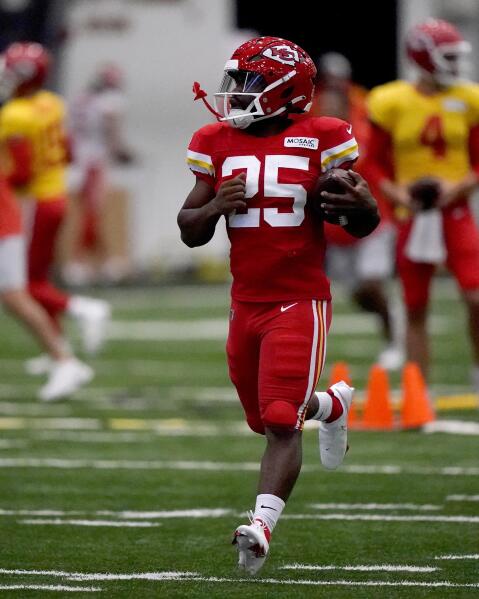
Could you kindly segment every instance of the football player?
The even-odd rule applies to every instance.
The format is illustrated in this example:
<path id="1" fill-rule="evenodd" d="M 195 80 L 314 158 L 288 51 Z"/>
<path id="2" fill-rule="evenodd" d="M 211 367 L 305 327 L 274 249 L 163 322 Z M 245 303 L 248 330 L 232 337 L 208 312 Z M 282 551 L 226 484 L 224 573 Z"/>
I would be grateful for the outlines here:
<path id="1" fill-rule="evenodd" d="M 215 114 L 220 122 L 202 127 L 192 137 L 186 159 L 197 180 L 177 216 L 183 242 L 190 247 L 205 245 L 213 236 L 218 222 L 224 216 L 231 245 L 230 262 L 233 279 L 227 354 L 230 377 L 237 390 L 250 429 L 266 436 L 266 447 L 262 460 L 256 504 L 249 523 L 237 527 L 233 541 L 239 551 L 239 566 L 252 575 L 260 569 L 267 554 L 272 533 L 301 469 L 301 433 L 305 419 L 320 420 L 320 452 L 323 465 L 331 470 L 340 466 L 347 448 L 347 418 L 354 390 L 342 381 L 323 392 L 314 393 L 324 363 L 327 333 L 331 318 L 331 299 L 328 281 L 323 270 L 324 249 L 323 222 L 311 205 L 313 199 L 321 204 L 326 219 L 334 220 L 342 214 L 345 229 L 357 236 L 367 236 L 379 222 L 376 203 L 362 177 L 352 172 L 354 185 L 343 183 L 345 194 L 321 193 L 321 198 L 312 194 L 319 176 L 334 167 L 351 168 L 359 151 L 349 123 L 333 118 L 313 118 L 304 115 L 310 108 L 316 69 L 309 55 L 294 43 L 276 37 L 260 37 L 242 44 L 226 63 L 220 91 L 215 95 L 216 109 L 211 108 L 197 83 L 193 89 Z"/>
<path id="2" fill-rule="evenodd" d="M 371 235 L 363 239 L 354 238 L 336 225 L 325 223 L 325 232 L 327 247 L 326 262 L 328 276 L 343 282 L 351 294 L 352 298 L 361 309 L 377 316 L 385 344 L 376 361 L 383 367 L 389 370 L 398 370 L 404 364 L 404 351 L 398 310 L 391 307 L 386 288 L 387 282 L 392 278 L 394 271 L 394 250 L 395 228 L 391 220 L 391 211 L 389 203 L 383 199 L 378 189 L 370 187 L 377 201 L 381 217 L 381 224 Z M 333 116 L 350 122 L 353 126 L 356 138 L 363 151 L 354 168 L 370 182 L 367 170 L 368 162 L 364 158 L 369 135 L 369 126 L 366 101 L 367 91 L 351 81 L 351 64 L 345 56 L 331 51 L 321 56 L 318 61 L 318 81 L 315 91 L 311 113 L 316 116 Z"/>
<path id="3" fill-rule="evenodd" d="M 417 68 L 416 82 L 396 81 L 375 88 L 371 93 L 369 103 L 370 118 L 374 126 L 369 153 L 374 180 L 392 204 L 399 218 L 398 255 L 398 269 L 407 311 L 407 353 L 409 359 L 419 363 L 426 376 L 428 371 L 429 352 L 426 326 L 430 285 L 437 264 L 444 262 L 457 281 L 469 314 L 469 330 L 473 348 L 473 380 L 479 392 L 479 232 L 469 205 L 469 196 L 479 183 L 479 85 L 461 80 L 462 63 L 470 48 L 454 25 L 443 20 L 430 19 L 410 30 L 406 42 L 407 55 Z"/>
<path id="4" fill-rule="evenodd" d="M 85 351 L 94 353 L 103 342 L 105 327 L 110 315 L 110 307 L 106 302 L 84 297 L 70 296 L 56 288 L 49 279 L 57 236 L 65 214 L 66 196 L 65 171 L 68 153 L 64 125 L 65 110 L 63 101 L 60 97 L 42 88 L 48 73 L 50 62 L 49 54 L 44 47 L 36 43 L 13 43 L 5 50 L 0 80 L 0 93 L 3 99 L 7 99 L 0 112 L 0 140 L 8 162 L 8 178 L 18 196 L 25 198 L 24 208 L 25 226 L 29 245 L 27 250 L 28 274 L 28 288 L 31 294 L 47 311 L 55 325 L 60 329 L 59 316 L 66 312 L 79 320 Z M 49 370 L 48 357 L 41 356 L 26 366 L 34 374 Z"/>
<path id="5" fill-rule="evenodd" d="M 0 303 L 21 322 L 46 350 L 51 365 L 47 382 L 39 391 L 38 397 L 45 401 L 53 401 L 69 395 L 93 378 L 93 370 L 75 358 L 59 339 L 57 331 L 44 309 L 31 297 L 26 288 L 26 262 L 24 240 L 22 233 L 20 209 L 3 175 L 0 172 Z"/>

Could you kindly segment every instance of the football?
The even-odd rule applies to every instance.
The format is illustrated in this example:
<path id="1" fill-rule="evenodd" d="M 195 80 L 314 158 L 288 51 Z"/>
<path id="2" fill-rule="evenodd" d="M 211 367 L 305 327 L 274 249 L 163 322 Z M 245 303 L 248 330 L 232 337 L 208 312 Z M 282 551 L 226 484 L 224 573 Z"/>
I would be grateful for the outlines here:
<path id="1" fill-rule="evenodd" d="M 321 195 L 321 192 L 325 191 L 341 195 L 346 192 L 340 181 L 341 179 L 354 186 L 355 182 L 349 172 L 340 168 L 334 168 L 321 175 L 318 179 L 315 187 L 313 191 L 310 195 L 310 202 L 312 210 L 323 220 L 332 224 L 346 224 L 344 215 L 326 215 L 320 205 L 326 201 Z"/>
<path id="2" fill-rule="evenodd" d="M 432 177 L 423 177 L 411 184 L 409 188 L 409 192 L 413 201 L 422 211 L 431 209 L 436 206 L 441 192 L 441 186 L 439 181 Z"/>

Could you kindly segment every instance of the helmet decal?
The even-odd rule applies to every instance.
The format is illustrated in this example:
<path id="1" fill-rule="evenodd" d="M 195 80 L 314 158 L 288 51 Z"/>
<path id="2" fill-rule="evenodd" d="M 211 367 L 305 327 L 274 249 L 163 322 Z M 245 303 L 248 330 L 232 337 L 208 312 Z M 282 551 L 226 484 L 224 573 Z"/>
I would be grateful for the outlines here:
<path id="1" fill-rule="evenodd" d="M 267 47 L 262 53 L 263 56 L 279 62 L 283 64 L 289 65 L 294 67 L 296 63 L 300 62 L 298 51 L 294 49 L 287 45 L 276 45 Z"/>

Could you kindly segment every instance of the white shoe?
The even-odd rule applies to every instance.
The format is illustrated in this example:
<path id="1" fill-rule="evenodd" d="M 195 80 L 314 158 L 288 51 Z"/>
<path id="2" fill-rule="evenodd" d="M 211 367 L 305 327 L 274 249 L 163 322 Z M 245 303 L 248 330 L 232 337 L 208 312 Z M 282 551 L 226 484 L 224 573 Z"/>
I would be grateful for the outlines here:
<path id="1" fill-rule="evenodd" d="M 71 298 L 68 309 L 70 314 L 76 318 L 79 324 L 83 347 L 84 351 L 89 354 L 94 354 L 100 350 L 103 345 L 106 338 L 107 328 L 111 318 L 111 308 L 109 303 L 103 300 L 75 296 Z"/>
<path id="2" fill-rule="evenodd" d="M 270 532 L 266 526 L 257 521 L 253 521 L 250 525 L 240 525 L 236 530 L 234 534 L 233 543 L 237 546 L 239 558 L 238 563 L 239 568 L 245 570 L 248 574 L 253 575 L 257 573 L 263 565 L 269 550 L 269 546 Z"/>
<path id="3" fill-rule="evenodd" d="M 80 388 L 83 385 L 89 382 L 93 379 L 94 373 L 90 367 L 75 358 L 68 358 L 70 359 L 53 362 L 48 381 L 40 390 L 38 396 L 40 400 L 47 401 L 54 401 L 70 395 Z"/>
<path id="4" fill-rule="evenodd" d="M 323 421 L 319 421 L 319 441 L 321 462 L 324 467 L 332 470 L 338 468 L 341 464 L 345 456 L 347 449 L 347 429 L 348 415 L 352 400 L 354 389 L 348 385 L 343 380 L 333 385 L 329 389 L 341 403 L 343 408 L 343 412 L 340 417 L 330 423 Z"/>
<path id="5" fill-rule="evenodd" d="M 377 361 L 380 366 L 385 369 L 391 371 L 397 371 L 404 365 L 405 361 L 405 352 L 401 347 L 394 344 L 390 344 L 383 349 L 378 356 Z"/>
<path id="6" fill-rule="evenodd" d="M 54 363 L 54 362 L 48 354 L 42 354 L 38 356 L 27 360 L 24 363 L 25 372 L 30 375 L 35 376 L 43 375 L 49 373 Z"/>

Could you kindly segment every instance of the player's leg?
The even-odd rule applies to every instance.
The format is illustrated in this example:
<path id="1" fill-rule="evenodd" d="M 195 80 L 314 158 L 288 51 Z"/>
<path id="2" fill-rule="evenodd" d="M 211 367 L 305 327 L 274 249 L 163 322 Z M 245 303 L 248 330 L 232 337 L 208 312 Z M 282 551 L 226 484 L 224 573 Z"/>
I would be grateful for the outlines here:
<path id="1" fill-rule="evenodd" d="M 39 398 L 47 400 L 54 400 L 71 394 L 83 384 L 90 381 L 93 375 L 90 367 L 81 363 L 69 352 L 44 309 L 26 292 L 25 261 L 24 243 L 21 236 L 13 236 L 0 240 L 0 300 L 6 309 L 21 322 L 44 349 L 47 353 L 50 373 L 47 383 L 40 391 Z"/>
<path id="2" fill-rule="evenodd" d="M 444 215 L 444 226 L 445 240 L 448 252 L 448 258 L 447 265 L 455 277 L 461 290 L 468 313 L 468 325 L 473 354 L 472 382 L 475 388 L 479 394 L 479 231 L 469 207 L 462 207 L 446 211 Z"/>
<path id="3" fill-rule="evenodd" d="M 395 370 L 401 367 L 404 361 L 403 337 L 400 316 L 397 309 L 393 311 L 386 290 L 386 285 L 393 275 L 394 267 L 394 250 L 395 230 L 392 224 L 387 223 L 357 244 L 356 274 L 357 283 L 353 292 L 353 297 L 357 303 L 363 310 L 377 315 L 380 324 L 382 336 L 385 342 L 385 346 L 378 357 L 378 363 L 388 370 Z"/>
<path id="4" fill-rule="evenodd" d="M 430 264 L 413 262 L 405 255 L 405 246 L 409 233 L 410 227 L 406 226 L 401 229 L 399 233 L 397 262 L 399 279 L 401 283 L 406 310 L 406 355 L 408 360 L 417 363 L 420 367 L 424 377 L 427 378 L 429 367 L 429 343 L 427 327 L 427 321 L 430 286 L 435 269 L 434 265 Z"/>
<path id="5" fill-rule="evenodd" d="M 59 326 L 59 316 L 66 313 L 75 318 L 79 324 L 85 351 L 89 353 L 94 353 L 100 348 L 105 338 L 107 324 L 110 318 L 111 310 L 109 304 L 102 300 L 79 296 L 71 296 L 56 288 L 49 280 L 51 268 L 53 263 L 57 236 L 64 217 L 66 204 L 65 197 L 57 200 L 37 203 L 35 207 L 35 213 L 31 230 L 30 242 L 28 250 L 28 268 L 29 290 L 32 295 L 45 309 L 49 314 L 54 322 Z"/>

